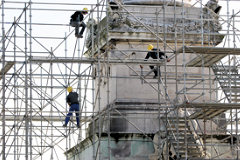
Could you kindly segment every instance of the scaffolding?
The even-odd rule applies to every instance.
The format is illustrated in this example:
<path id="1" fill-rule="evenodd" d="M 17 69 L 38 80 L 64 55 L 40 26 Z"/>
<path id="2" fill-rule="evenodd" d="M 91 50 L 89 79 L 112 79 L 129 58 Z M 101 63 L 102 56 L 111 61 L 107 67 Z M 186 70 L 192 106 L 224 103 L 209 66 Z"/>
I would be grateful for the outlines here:
<path id="1" fill-rule="evenodd" d="M 239 33 L 240 17 L 238 8 L 239 2 L 234 0 L 219 0 L 218 4 L 223 7 L 209 4 L 203 0 L 193 0 L 189 5 L 182 1 L 162 1 L 162 5 L 149 5 L 125 4 L 117 0 L 98 0 L 81 3 L 56 1 L 52 2 L 1 0 L 1 22 L 2 26 L 0 79 L 1 83 L 1 124 L 1 152 L 0 156 L 3 160 L 8 159 L 42 159 L 46 158 L 55 159 L 101 159 L 125 158 L 130 155 L 132 159 L 166 160 L 173 154 L 177 159 L 239 159 L 239 119 L 238 114 L 240 107 L 240 83 L 238 70 L 240 65 Z M 80 113 L 80 128 L 76 127 L 75 117 L 72 117 L 68 127 L 63 127 L 64 120 L 68 112 L 68 106 L 66 100 L 68 86 L 72 86 L 79 95 Z M 74 28 L 69 26 L 70 17 L 76 10 L 80 10 L 86 6 L 90 12 L 83 18 L 88 25 L 83 39 L 74 37 Z M 148 60 L 143 59 L 147 52 L 146 46 L 150 43 L 167 54 L 170 62 L 166 59 Z M 135 141 L 137 146 L 143 146 L 143 152 L 135 155 L 131 152 L 131 147 L 125 145 L 125 141 Z M 147 67 L 151 65 L 156 66 L 159 74 L 157 78 L 153 79 L 153 72 Z M 128 155 L 121 155 L 119 149 L 121 145 L 129 151 Z"/>

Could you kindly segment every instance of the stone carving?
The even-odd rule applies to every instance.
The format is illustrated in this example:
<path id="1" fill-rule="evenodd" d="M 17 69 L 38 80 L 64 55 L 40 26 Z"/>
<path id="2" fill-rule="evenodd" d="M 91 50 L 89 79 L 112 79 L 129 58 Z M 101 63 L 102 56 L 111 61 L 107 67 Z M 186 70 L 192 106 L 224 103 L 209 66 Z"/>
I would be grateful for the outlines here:
<path id="1" fill-rule="evenodd" d="M 134 33 L 149 32 L 149 28 L 150 29 L 155 32 L 158 30 L 159 33 L 163 32 L 168 33 L 182 33 L 184 30 L 184 33 L 217 33 L 221 30 L 221 25 L 219 22 L 219 13 L 222 7 L 218 5 L 218 0 L 209 0 L 203 9 L 202 16 L 199 8 L 197 11 L 200 13 L 195 15 L 197 17 L 183 19 L 182 16 L 177 15 L 176 22 L 176 26 L 174 23 L 174 17 L 172 14 L 165 19 L 161 18 L 162 16 L 162 12 L 159 13 L 158 17 L 158 25 L 156 19 L 157 15 L 155 13 L 151 13 L 153 18 L 146 17 L 142 17 L 138 16 L 137 19 L 133 16 L 125 11 L 122 5 L 118 5 L 118 4 L 134 2 L 144 2 L 147 0 L 110 0 L 109 5 L 108 12 L 108 23 L 105 17 L 100 23 L 100 28 L 95 23 L 91 22 L 88 26 L 90 32 L 94 28 L 94 37 L 97 32 L 102 34 L 101 38 L 103 38 L 103 33 L 105 33 L 104 28 L 108 27 L 110 31 Z M 191 15 L 190 11 L 194 10 L 188 10 L 186 6 L 185 11 L 185 17 L 188 17 L 188 14 Z M 91 45 L 91 37 L 88 37 L 87 44 L 88 49 Z M 167 6 L 169 11 L 173 11 L 173 6 Z M 178 7 L 178 12 L 182 12 L 182 7 Z M 214 35 L 210 37 L 210 41 L 214 41 Z M 93 25 L 95 27 L 90 27 Z M 145 27 L 147 25 L 148 29 Z M 203 19 L 203 21 L 200 20 Z"/>
<path id="2" fill-rule="evenodd" d="M 222 28 L 221 29 L 221 24 L 219 22 L 219 13 L 221 9 L 221 6 L 218 5 L 218 0 L 209 0 L 203 9 L 203 19 L 212 19 L 209 21 L 204 21 L 204 28 L 208 28 L 210 32 L 217 32 L 221 30 Z"/>
<path id="3" fill-rule="evenodd" d="M 116 10 L 121 11 L 123 10 L 120 8 L 115 8 L 114 11 L 109 13 L 109 17 L 110 27 L 111 29 L 120 30 L 127 32 L 131 31 L 136 32 L 141 32 L 146 31 L 145 27 L 140 23 L 135 18 L 130 15 L 117 12 Z M 203 9 L 203 13 L 202 18 L 205 19 L 211 19 L 208 21 L 209 20 L 204 20 L 203 25 L 203 29 L 205 33 L 208 32 L 217 32 L 221 30 L 221 26 L 218 20 L 221 7 L 221 6 L 218 5 L 218 0 L 209 0 L 209 1 L 205 6 Z M 184 30 L 186 32 L 201 32 L 202 30 L 202 22 L 198 20 L 184 20 L 184 22 L 181 18 L 177 19 L 178 26 L 173 26 L 173 18 L 168 18 L 170 19 L 165 20 L 165 28 L 167 32 L 176 32 L 174 31 L 181 32 L 182 30 L 182 23 L 184 23 Z M 154 29 L 156 29 L 157 23 L 156 25 L 156 20 L 147 18 L 139 18 L 140 21 L 146 25 L 153 28 Z M 160 21 L 158 25 L 158 31 L 160 32 L 164 30 L 164 24 Z M 143 2 L 143 3 L 147 0 L 123 0 L 123 2 L 128 2 L 126 3 L 135 2 Z M 117 3 L 113 3 L 117 0 L 111 2 L 116 5 L 117 5 Z M 201 15 L 199 15 L 199 19 L 201 19 Z"/>
<path id="4" fill-rule="evenodd" d="M 92 37 L 95 41 L 96 37 L 97 31 L 97 24 L 95 19 L 90 18 L 87 23 L 88 32 L 86 40 L 86 47 L 89 48 L 91 47 L 92 43 Z"/>

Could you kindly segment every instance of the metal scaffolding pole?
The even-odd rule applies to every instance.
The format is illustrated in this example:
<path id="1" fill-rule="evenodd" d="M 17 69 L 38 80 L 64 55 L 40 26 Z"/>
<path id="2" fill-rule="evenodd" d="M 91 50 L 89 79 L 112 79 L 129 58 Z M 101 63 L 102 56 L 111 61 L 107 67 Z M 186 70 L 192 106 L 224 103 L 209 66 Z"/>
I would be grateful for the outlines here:
<path id="1" fill-rule="evenodd" d="M 97 35 L 97 61 L 98 59 L 97 68 L 97 77 L 98 75 L 97 84 L 97 92 L 98 94 L 96 98 L 97 98 L 98 104 L 97 103 L 98 109 L 98 144 L 96 154 L 96 158 L 99 160 L 101 160 L 102 156 L 101 145 L 101 137 L 102 131 L 101 133 L 102 127 L 102 117 L 100 113 L 101 113 L 101 81 L 103 72 L 102 69 L 102 65 L 104 64 L 101 65 L 99 60 L 101 56 L 100 53 L 101 55 L 100 49 L 98 44 L 100 44 L 100 32 L 98 32 Z M 97 6 L 97 23 L 101 22 L 100 21 L 100 6 Z M 99 0 L 97 0 L 97 4 L 99 4 Z M 99 26 L 98 27 L 99 29 Z"/>
<path id="2" fill-rule="evenodd" d="M 108 128 L 107 132 L 108 140 L 108 151 L 107 156 L 109 160 L 111 159 L 111 115 L 110 111 L 111 113 L 110 104 L 110 77 L 111 71 L 110 73 L 111 68 L 109 62 L 109 58 L 111 51 L 110 53 L 110 49 L 107 48 L 105 52 L 106 52 L 107 60 L 106 70 L 107 78 L 106 82 L 107 84 L 107 92 L 106 90 L 107 98 L 107 111 L 108 109 L 107 118 L 107 124 Z M 107 9 L 106 15 L 107 21 L 106 32 L 107 30 L 107 34 L 106 36 L 108 40 L 109 37 L 109 14 L 110 14 L 108 10 Z M 109 0 L 106 0 L 106 8 L 109 8 L 108 1 Z M 107 40 L 107 46 L 109 46 L 109 42 Z"/>
<path id="3" fill-rule="evenodd" d="M 17 138 L 18 140 L 17 136 L 18 132 L 17 134 L 17 124 L 16 120 L 18 112 L 17 111 L 18 109 L 17 98 L 16 94 L 14 94 L 14 160 L 17 160 L 17 148 L 18 150 L 17 145 L 18 145 L 17 142 Z M 16 44 L 15 46 L 16 42 L 16 24 L 14 23 L 14 49 L 13 47 L 14 51 L 14 61 L 16 61 Z M 17 84 L 16 79 L 17 81 L 16 75 L 14 75 L 14 93 L 18 93 L 17 92 L 16 85 Z M 16 64 L 14 64 L 14 73 L 16 73 Z M 14 21 L 15 23 L 16 21 L 16 17 L 14 17 Z"/>
<path id="4" fill-rule="evenodd" d="M 29 62 L 30 64 L 29 72 L 30 74 L 29 78 L 30 80 L 30 90 L 29 94 L 30 100 L 30 106 L 29 110 L 30 108 L 29 114 L 30 118 L 28 119 L 30 119 L 29 124 L 30 124 L 29 131 L 29 137 L 30 135 L 29 141 L 30 157 L 30 159 L 33 159 L 33 150 L 32 152 L 33 148 L 33 144 L 32 139 L 33 141 L 32 135 L 33 131 L 32 130 L 33 125 L 32 120 L 32 115 L 33 101 L 32 103 L 33 99 L 33 94 L 32 89 L 33 91 L 32 78 L 32 71 L 33 73 L 32 65 L 33 65 L 31 61 Z M 33 56 L 32 53 L 32 7 L 31 0 L 29 2 L 29 22 L 30 20 L 29 29 L 29 33 L 30 37 L 29 40 L 29 49 L 30 55 L 28 56 L 32 57 Z M 26 30 L 25 30 L 26 32 L 28 31 Z"/>
<path id="5" fill-rule="evenodd" d="M 2 75 L 2 114 L 1 112 L 2 116 L 2 150 L 1 152 L 2 160 L 5 160 L 6 158 L 5 148 L 6 146 L 6 137 L 5 133 L 6 135 L 5 118 L 5 110 L 6 104 L 5 100 L 6 102 L 5 91 L 6 91 L 5 76 L 4 70 L 5 66 L 5 39 L 6 41 L 5 34 L 5 30 L 4 21 L 5 23 L 4 14 L 4 0 L 2 0 L 1 4 L 2 14 L 2 58 L 1 56 L 2 62 L 2 69 L 3 69 L 2 73 L 1 77 Z"/>
<path id="6" fill-rule="evenodd" d="M 28 99 L 28 86 L 29 88 L 28 81 L 28 63 L 27 46 L 28 48 L 27 41 L 27 23 L 26 25 L 27 21 L 27 7 L 26 2 L 24 8 L 25 6 L 24 19 L 25 25 L 24 29 L 25 33 L 24 32 L 25 38 L 25 49 L 24 47 L 25 51 L 25 156 L 26 160 L 30 159 L 29 158 L 29 116 Z"/>

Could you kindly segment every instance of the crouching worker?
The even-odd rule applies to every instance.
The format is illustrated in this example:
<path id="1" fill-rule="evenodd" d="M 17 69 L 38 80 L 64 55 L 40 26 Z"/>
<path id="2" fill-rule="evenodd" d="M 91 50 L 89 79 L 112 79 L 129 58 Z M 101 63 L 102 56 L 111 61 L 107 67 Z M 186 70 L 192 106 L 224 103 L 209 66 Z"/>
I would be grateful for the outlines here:
<path id="1" fill-rule="evenodd" d="M 67 90 L 69 93 L 66 99 L 67 102 L 70 107 L 69 111 L 65 119 L 65 125 L 64 123 L 63 127 L 66 127 L 69 121 L 71 116 L 73 115 L 73 111 L 75 111 L 77 124 L 78 129 L 80 127 L 79 120 L 79 109 L 78 94 L 75 92 L 73 92 L 73 88 L 72 87 L 68 87 Z"/>
<path id="2" fill-rule="evenodd" d="M 88 13 L 88 9 L 87 8 L 83 8 L 83 10 L 81 11 L 77 11 L 71 16 L 70 25 L 73 27 L 75 27 L 75 36 L 78 38 L 83 38 L 83 33 L 86 27 L 86 24 L 83 22 L 84 16 L 85 15 Z M 79 29 L 81 26 L 81 30 L 79 33 Z"/>
<path id="3" fill-rule="evenodd" d="M 150 57 L 154 59 L 164 59 L 166 58 L 168 63 L 169 61 L 170 63 L 170 58 L 169 60 L 167 54 L 166 56 L 164 52 L 161 52 L 160 48 L 158 51 L 156 47 L 155 49 L 152 44 L 149 44 L 148 47 L 149 52 L 147 54 L 144 61 L 148 61 L 146 60 L 150 58 Z M 155 69 L 155 66 L 151 66 L 153 65 L 149 66 L 152 71 L 153 69 L 154 74 L 155 74 L 153 78 L 157 78 L 158 75 L 158 71 L 157 66 Z M 140 65 L 141 68 L 144 68 L 142 67 L 144 66 Z M 160 73 L 159 74 L 161 77 L 161 73 Z M 160 69 L 159 67 L 159 73 L 160 71 Z"/>

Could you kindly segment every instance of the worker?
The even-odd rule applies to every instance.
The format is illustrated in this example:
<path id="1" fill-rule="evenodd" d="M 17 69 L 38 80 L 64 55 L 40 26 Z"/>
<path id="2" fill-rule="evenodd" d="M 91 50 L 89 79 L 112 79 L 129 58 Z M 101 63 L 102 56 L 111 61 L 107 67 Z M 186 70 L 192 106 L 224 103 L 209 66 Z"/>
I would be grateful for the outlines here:
<path id="1" fill-rule="evenodd" d="M 79 120 L 79 106 L 78 97 L 78 93 L 74 92 L 73 93 L 73 89 L 70 85 L 67 89 L 67 90 L 69 93 L 66 99 L 67 102 L 70 107 L 69 111 L 65 119 L 65 125 L 64 123 L 63 127 L 66 127 L 69 121 L 71 116 L 72 116 L 74 110 L 76 115 L 77 126 L 78 128 L 80 127 Z"/>
<path id="2" fill-rule="evenodd" d="M 172 152 L 170 150 L 169 152 L 169 160 L 174 160 L 172 156 Z"/>
<path id="3" fill-rule="evenodd" d="M 148 47 L 149 52 L 147 54 L 144 61 L 148 61 L 146 60 L 150 58 L 149 57 L 153 58 L 154 59 L 162 59 L 166 58 L 168 63 L 169 61 L 170 63 L 170 59 L 168 59 L 168 55 L 167 57 L 163 51 L 162 53 L 160 49 L 158 50 L 155 48 L 154 48 L 152 44 L 149 44 Z M 152 71 L 153 69 L 154 74 L 155 74 L 153 78 L 156 78 L 158 75 L 158 70 L 151 65 L 152 66 L 149 66 Z M 142 67 L 144 66 L 140 65 L 141 68 L 144 68 Z M 160 68 L 159 71 L 160 73 Z M 161 74 L 160 75 L 161 77 Z"/>
<path id="4" fill-rule="evenodd" d="M 86 27 L 86 24 L 83 22 L 84 16 L 85 15 L 88 13 L 88 9 L 87 8 L 83 8 L 83 10 L 81 11 L 77 11 L 71 16 L 70 25 L 73 27 L 75 27 L 75 37 L 79 38 L 83 38 L 83 33 Z M 82 27 L 80 33 L 79 31 L 79 27 Z"/>

